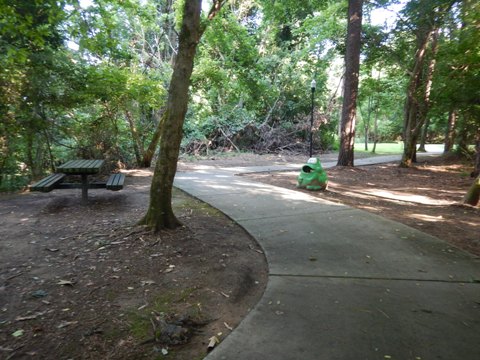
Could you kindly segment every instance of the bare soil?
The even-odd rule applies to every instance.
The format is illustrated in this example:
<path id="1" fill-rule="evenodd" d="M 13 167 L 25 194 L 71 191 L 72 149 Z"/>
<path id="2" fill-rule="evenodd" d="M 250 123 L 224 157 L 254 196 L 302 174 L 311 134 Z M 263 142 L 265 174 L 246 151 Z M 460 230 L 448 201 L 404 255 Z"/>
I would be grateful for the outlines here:
<path id="1" fill-rule="evenodd" d="M 238 226 L 219 212 L 179 191 L 175 192 L 174 208 L 185 226 L 177 230 L 154 234 L 135 224 L 146 211 L 151 180 L 151 171 L 127 171 L 126 188 L 117 193 L 99 189 L 90 191 L 90 204 L 80 206 L 80 190 L 56 190 L 50 193 L 26 193 L 0 196 L 0 359 L 201 359 L 206 355 L 209 342 L 222 341 L 258 301 L 264 291 L 267 271 L 265 259 L 256 242 Z"/>
<path id="2" fill-rule="evenodd" d="M 329 181 L 327 191 L 318 192 L 296 189 L 298 172 L 282 172 L 260 173 L 245 175 L 258 181 L 282 187 L 306 192 L 314 196 L 365 210 L 410 226 L 437 237 L 476 256 L 480 256 L 480 208 L 462 204 L 463 198 L 473 181 L 469 174 L 474 170 L 472 166 L 457 158 L 451 157 L 440 157 L 417 163 L 414 167 L 407 169 L 398 167 L 398 162 L 379 165 L 350 168 L 346 167 L 336 167 L 327 170 Z"/>

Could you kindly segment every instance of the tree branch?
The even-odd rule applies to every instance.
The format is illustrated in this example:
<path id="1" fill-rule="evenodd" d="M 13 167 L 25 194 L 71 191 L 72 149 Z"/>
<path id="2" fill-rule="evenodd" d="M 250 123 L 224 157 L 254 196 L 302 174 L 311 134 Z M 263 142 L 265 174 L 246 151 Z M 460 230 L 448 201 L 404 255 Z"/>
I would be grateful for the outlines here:
<path id="1" fill-rule="evenodd" d="M 211 8 L 208 15 L 208 19 L 211 20 L 219 13 L 223 6 L 228 0 L 214 0 Z"/>

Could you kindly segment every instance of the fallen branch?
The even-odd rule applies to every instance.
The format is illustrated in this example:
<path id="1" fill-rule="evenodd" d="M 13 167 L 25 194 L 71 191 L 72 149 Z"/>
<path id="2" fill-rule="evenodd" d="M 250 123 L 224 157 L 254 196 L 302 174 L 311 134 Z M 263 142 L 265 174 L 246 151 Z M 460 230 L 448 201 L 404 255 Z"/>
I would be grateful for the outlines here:
<path id="1" fill-rule="evenodd" d="M 7 282 L 12 279 L 17 277 L 23 274 L 25 272 L 19 272 L 19 273 L 12 275 L 11 276 L 6 278 L 5 281 L 6 282 Z"/>
<path id="2" fill-rule="evenodd" d="M 230 143 L 236 150 L 238 152 L 240 152 L 239 148 L 234 144 L 232 140 L 228 137 L 222 128 L 219 128 L 219 129 L 222 134 Z"/>

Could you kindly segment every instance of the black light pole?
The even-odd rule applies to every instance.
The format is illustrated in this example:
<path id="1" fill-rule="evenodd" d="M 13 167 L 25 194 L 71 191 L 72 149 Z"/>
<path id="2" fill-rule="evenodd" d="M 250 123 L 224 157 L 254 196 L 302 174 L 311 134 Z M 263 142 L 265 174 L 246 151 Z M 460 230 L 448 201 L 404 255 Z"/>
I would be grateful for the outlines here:
<path id="1" fill-rule="evenodd" d="M 313 79 L 311 83 L 311 114 L 310 133 L 310 142 L 309 157 L 312 158 L 313 154 L 313 127 L 314 107 L 314 94 L 316 87 L 316 81 Z"/>

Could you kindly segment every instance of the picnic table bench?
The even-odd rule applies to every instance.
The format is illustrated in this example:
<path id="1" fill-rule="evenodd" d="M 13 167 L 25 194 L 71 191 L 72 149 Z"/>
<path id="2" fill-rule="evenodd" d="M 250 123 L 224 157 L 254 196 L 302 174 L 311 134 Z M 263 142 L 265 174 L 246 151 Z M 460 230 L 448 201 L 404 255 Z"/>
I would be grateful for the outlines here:
<path id="1" fill-rule="evenodd" d="M 125 175 L 120 173 L 116 173 L 118 174 L 113 174 L 111 175 L 106 183 L 106 189 L 114 191 L 122 190 L 125 179 Z"/>
<path id="2" fill-rule="evenodd" d="M 98 173 L 104 162 L 103 160 L 71 160 L 55 168 L 59 172 L 50 175 L 44 178 L 30 186 L 30 191 L 49 192 L 55 189 L 65 189 L 82 188 L 82 203 L 88 203 L 88 189 L 93 189 L 104 188 L 108 190 L 117 191 L 123 188 L 125 179 L 125 175 L 120 173 L 110 175 L 109 179 L 105 182 L 88 182 L 88 176 Z M 64 183 L 63 180 L 68 175 L 81 175 L 81 183 Z"/>
<path id="3" fill-rule="evenodd" d="M 30 191 L 50 192 L 51 191 L 55 188 L 56 188 L 58 184 L 62 182 L 66 176 L 65 174 L 61 173 L 54 173 L 44 178 L 30 186 Z"/>

